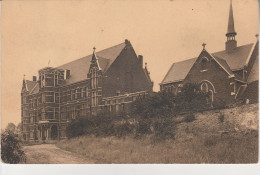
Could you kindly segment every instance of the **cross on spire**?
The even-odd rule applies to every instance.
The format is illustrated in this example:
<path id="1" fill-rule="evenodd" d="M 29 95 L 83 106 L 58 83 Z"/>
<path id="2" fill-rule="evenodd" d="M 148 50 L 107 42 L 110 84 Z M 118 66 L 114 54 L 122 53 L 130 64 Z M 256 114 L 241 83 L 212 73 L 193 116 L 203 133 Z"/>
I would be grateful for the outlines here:
<path id="1" fill-rule="evenodd" d="M 206 43 L 203 43 L 202 46 L 203 46 L 203 50 L 205 50 Z"/>

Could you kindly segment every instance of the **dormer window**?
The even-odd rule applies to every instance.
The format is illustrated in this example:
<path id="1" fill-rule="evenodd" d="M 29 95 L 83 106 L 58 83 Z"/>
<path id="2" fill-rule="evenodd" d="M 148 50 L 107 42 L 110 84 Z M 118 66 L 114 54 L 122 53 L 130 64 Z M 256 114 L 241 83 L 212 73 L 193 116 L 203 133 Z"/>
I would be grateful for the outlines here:
<path id="1" fill-rule="evenodd" d="M 204 72 L 208 70 L 207 67 L 207 62 L 209 61 L 207 57 L 203 57 L 200 63 L 201 69 L 201 71 L 199 72 Z"/>

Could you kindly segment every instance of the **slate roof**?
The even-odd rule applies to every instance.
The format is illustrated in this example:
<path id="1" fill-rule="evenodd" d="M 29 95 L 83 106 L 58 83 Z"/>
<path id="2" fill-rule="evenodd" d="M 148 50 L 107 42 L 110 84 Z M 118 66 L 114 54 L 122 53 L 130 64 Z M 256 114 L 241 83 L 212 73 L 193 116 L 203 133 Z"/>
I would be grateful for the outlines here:
<path id="1" fill-rule="evenodd" d="M 215 57 L 215 56 L 225 60 L 231 69 L 231 70 L 235 70 L 243 68 L 246 64 L 246 61 L 254 44 L 252 43 L 250 44 L 249 44 L 237 47 L 231 51 L 230 52 L 222 51 L 213 53 L 212 55 Z"/>
<path id="2" fill-rule="evenodd" d="M 172 65 L 162 82 L 162 83 L 175 82 L 184 80 L 188 73 L 191 68 L 195 62 L 197 58 L 194 58 L 190 59 L 174 63 Z"/>
<path id="3" fill-rule="evenodd" d="M 229 74 L 233 74 L 233 72 L 232 71 L 243 68 L 246 64 L 247 59 L 250 53 L 253 48 L 253 43 L 245 45 L 241 46 L 240 46 L 229 52 L 223 51 L 212 53 L 212 56 L 220 63 L 222 67 L 224 67 Z M 174 63 L 172 65 L 162 82 L 162 84 L 184 80 L 197 58 L 198 57 Z"/>
<path id="4" fill-rule="evenodd" d="M 247 82 L 249 83 L 259 80 L 259 56 L 258 56 L 255 61 L 248 77 Z"/>
<path id="5" fill-rule="evenodd" d="M 26 88 L 26 90 L 30 92 L 34 87 L 37 83 L 38 82 L 27 80 L 25 80 Z"/>
<path id="6" fill-rule="evenodd" d="M 76 60 L 57 67 L 59 69 L 66 69 L 70 70 L 70 78 L 66 80 L 66 85 L 72 84 L 86 79 L 87 75 L 89 71 L 90 64 L 92 56 L 92 54 L 87 56 Z M 103 50 L 95 53 L 97 54 L 99 64 L 103 72 L 106 72 L 114 61 L 125 47 L 125 42 L 120 44 L 119 44 L 109 48 Z"/>
<path id="7" fill-rule="evenodd" d="M 26 91 L 30 92 L 28 93 L 31 94 L 38 93 L 39 91 L 39 85 L 36 81 L 24 80 Z"/>

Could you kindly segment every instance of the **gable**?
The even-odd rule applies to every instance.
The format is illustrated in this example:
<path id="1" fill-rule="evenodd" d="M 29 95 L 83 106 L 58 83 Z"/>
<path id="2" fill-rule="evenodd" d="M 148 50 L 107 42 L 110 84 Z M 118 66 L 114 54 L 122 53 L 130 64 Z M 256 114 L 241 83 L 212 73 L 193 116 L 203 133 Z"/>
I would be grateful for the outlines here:
<path id="1" fill-rule="evenodd" d="M 136 54 L 133 48 L 134 47 L 126 47 L 120 54 L 117 58 L 110 66 L 110 67 L 105 73 L 102 80 L 103 84 L 103 96 L 106 97 L 110 96 L 114 96 L 119 92 L 120 94 L 136 92 L 151 90 L 152 86 L 148 73 L 146 74 L 139 59 Z"/>
<path id="2" fill-rule="evenodd" d="M 195 64 L 199 64 L 199 67 L 196 68 L 198 68 L 200 72 L 208 71 L 212 71 L 210 69 L 210 64 L 215 64 L 221 68 L 226 74 L 228 76 L 230 76 L 234 74 L 228 65 L 225 60 L 221 59 L 222 58 L 215 57 L 209 53 L 205 50 L 203 50 L 200 54 L 195 63 Z M 204 64 L 206 65 L 203 65 Z"/>

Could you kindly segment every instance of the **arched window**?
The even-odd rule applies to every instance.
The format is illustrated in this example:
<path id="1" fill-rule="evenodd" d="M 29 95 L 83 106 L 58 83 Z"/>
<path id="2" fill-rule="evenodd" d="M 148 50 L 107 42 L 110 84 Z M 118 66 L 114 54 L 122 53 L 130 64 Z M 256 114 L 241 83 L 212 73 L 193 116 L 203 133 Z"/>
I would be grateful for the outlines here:
<path id="1" fill-rule="evenodd" d="M 209 92 L 208 91 L 208 84 L 206 83 L 202 83 L 201 86 L 201 91 L 205 93 Z"/>
<path id="2" fill-rule="evenodd" d="M 209 61 L 208 58 L 204 57 L 203 57 L 200 63 L 201 69 L 202 72 L 207 71 L 207 62 Z"/>

